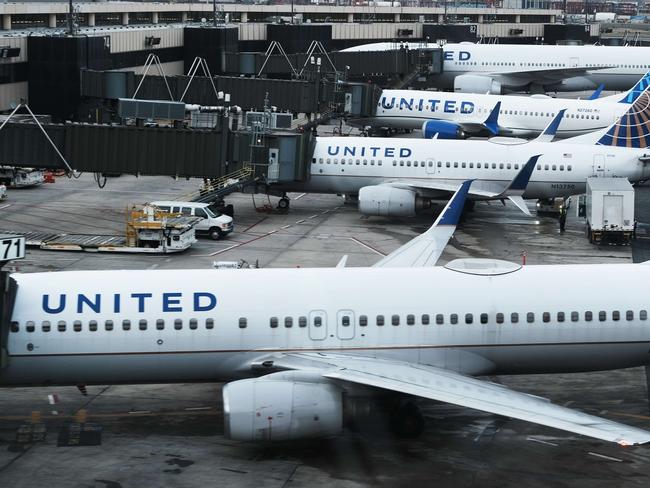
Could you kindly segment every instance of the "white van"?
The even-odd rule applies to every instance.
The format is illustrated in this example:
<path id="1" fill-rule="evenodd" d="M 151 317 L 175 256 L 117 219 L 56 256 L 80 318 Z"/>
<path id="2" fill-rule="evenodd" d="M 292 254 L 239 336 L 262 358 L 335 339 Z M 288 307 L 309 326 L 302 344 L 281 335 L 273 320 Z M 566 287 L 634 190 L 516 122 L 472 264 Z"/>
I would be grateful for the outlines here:
<path id="1" fill-rule="evenodd" d="M 202 219 L 195 227 L 196 235 L 207 234 L 212 240 L 218 240 L 233 231 L 233 221 L 232 217 L 220 213 L 211 207 L 206 203 L 191 202 L 171 201 L 155 201 L 150 203 L 165 212 L 175 213 L 179 213 L 183 215 L 201 217 Z"/>

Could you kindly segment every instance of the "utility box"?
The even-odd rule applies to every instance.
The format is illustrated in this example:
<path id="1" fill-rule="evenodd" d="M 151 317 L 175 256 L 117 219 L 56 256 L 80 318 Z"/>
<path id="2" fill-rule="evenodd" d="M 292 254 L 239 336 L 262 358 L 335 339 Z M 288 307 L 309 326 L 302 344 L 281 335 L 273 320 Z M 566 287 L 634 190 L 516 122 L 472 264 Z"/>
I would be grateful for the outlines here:
<path id="1" fill-rule="evenodd" d="M 587 179 L 586 192 L 586 206 L 587 234 L 590 242 L 600 243 L 604 240 L 628 243 L 632 237 L 634 232 L 634 189 L 626 178 L 613 178 L 591 177 Z"/>

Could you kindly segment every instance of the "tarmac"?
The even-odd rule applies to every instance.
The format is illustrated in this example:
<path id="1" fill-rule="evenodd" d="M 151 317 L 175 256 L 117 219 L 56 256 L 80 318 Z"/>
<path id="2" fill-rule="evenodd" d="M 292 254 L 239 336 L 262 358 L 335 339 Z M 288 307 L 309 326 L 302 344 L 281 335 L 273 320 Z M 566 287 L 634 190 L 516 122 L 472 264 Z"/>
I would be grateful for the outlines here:
<path id="1" fill-rule="evenodd" d="M 424 434 L 416 440 L 395 439 L 380 422 L 370 433 L 347 432 L 335 439 L 262 446 L 230 441 L 224 438 L 220 384 L 122 385 L 87 387 L 87 397 L 74 387 L 2 389 L 0 395 L 0 487 L 209 487 L 363 487 L 378 486 L 521 487 L 616 487 L 648 486 L 650 479 L 650 446 L 636 446 L 627 448 L 528 423 L 443 404 L 421 402 L 427 422 Z M 335 266 L 343 255 L 349 255 L 348 266 L 368 266 L 426 229 L 435 218 L 435 210 L 409 220 L 362 216 L 340 196 L 291 194 L 291 209 L 284 214 L 274 210 L 278 198 L 235 194 L 227 199 L 235 206 L 235 232 L 221 241 L 202 240 L 182 254 L 156 256 L 28 250 L 26 258 L 10 265 L 22 272 L 92 269 L 210 269 L 214 260 L 258 262 L 261 267 L 298 267 Z M 569 210 L 566 232 L 560 234 L 557 218 L 540 216 L 527 217 L 509 203 L 479 203 L 464 217 L 440 262 L 462 257 L 490 257 L 521 262 L 525 253 L 526 264 L 631 262 L 650 259 L 650 187 L 639 186 L 637 193 L 638 239 L 632 246 L 590 245 L 585 237 L 584 222 L 575 215 L 575 205 Z M 8 200 L 0 203 L 0 230 L 120 235 L 125 229 L 125 211 L 131 204 L 178 197 L 197 189 L 199 180 L 125 176 L 109 179 L 106 188 L 99 190 L 89 174 L 76 179 L 58 178 L 55 183 L 32 189 L 9 190 Z M 567 375 L 541 375 L 490 378 L 514 389 L 550 398 L 553 402 L 644 428 L 650 428 L 644 370 L 636 368 L 609 372 Z M 75 437 L 69 425 L 74 421 L 93 426 L 96 432 Z M 549 293 L 570 293 L 560 281 Z"/>

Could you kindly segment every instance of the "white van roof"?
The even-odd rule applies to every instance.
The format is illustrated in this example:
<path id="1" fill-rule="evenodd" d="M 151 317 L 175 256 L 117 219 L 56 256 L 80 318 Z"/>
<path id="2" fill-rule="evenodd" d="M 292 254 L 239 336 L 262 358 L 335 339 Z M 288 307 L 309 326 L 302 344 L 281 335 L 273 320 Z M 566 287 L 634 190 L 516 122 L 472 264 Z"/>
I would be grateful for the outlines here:
<path id="1" fill-rule="evenodd" d="M 201 208 L 209 206 L 209 203 L 194 202 L 174 201 L 154 201 L 149 203 L 152 205 L 159 206 L 181 206 L 190 207 Z"/>

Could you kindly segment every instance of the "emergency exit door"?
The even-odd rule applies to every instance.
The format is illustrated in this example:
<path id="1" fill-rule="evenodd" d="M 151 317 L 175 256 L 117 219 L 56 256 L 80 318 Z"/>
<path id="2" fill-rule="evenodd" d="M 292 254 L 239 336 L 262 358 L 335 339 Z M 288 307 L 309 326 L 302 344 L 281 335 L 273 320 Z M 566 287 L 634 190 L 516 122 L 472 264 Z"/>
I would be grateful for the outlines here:
<path id="1" fill-rule="evenodd" d="M 426 165 L 426 173 L 429 174 L 435 174 L 436 172 L 436 163 L 434 159 L 428 158 L 425 163 Z"/>
<path id="2" fill-rule="evenodd" d="M 348 340 L 354 338 L 355 332 L 355 316 L 353 311 L 349 310 L 340 310 L 337 314 L 337 335 L 339 339 L 344 340 Z"/>
<path id="3" fill-rule="evenodd" d="M 327 316 L 324 310 L 315 310 L 310 312 L 309 317 L 309 336 L 311 340 L 324 340 L 327 336 Z"/>

